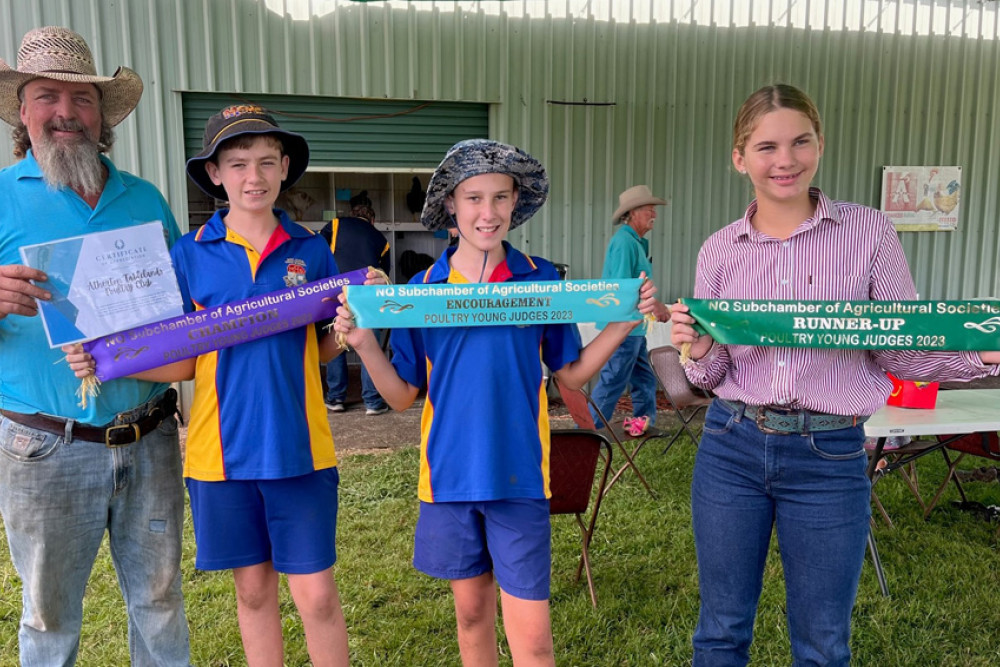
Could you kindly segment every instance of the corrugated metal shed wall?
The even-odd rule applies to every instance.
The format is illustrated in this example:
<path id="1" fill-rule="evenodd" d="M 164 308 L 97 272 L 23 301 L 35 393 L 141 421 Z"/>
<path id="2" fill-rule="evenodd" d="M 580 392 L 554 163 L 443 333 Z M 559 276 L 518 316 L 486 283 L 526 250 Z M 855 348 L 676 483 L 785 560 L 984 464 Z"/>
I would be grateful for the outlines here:
<path id="1" fill-rule="evenodd" d="M 794 0 L 694 2 L 639 0 L 624 3 L 562 1 L 393 3 L 313 2 L 314 9 L 336 6 L 333 12 L 302 21 L 268 11 L 263 0 L 0 0 L 0 56 L 11 61 L 22 33 L 33 26 L 52 23 L 73 26 L 92 42 L 102 72 L 125 62 L 143 74 L 147 93 L 137 113 L 123 124 L 114 159 L 163 187 L 180 220 L 186 219 L 180 91 L 231 91 L 412 100 L 459 100 L 491 103 L 490 126 L 493 137 L 519 144 L 543 160 L 553 177 L 552 198 L 540 217 L 514 234 L 514 240 L 533 252 L 571 265 L 572 278 L 599 275 L 617 193 L 635 183 L 646 183 L 672 203 L 662 211 L 652 241 L 659 281 L 667 298 L 691 292 L 696 251 L 709 234 L 742 213 L 749 191 L 730 166 L 730 130 L 736 106 L 759 85 L 780 80 L 798 85 L 815 96 L 826 123 L 826 152 L 817 182 L 835 197 L 876 204 L 883 164 L 956 164 L 964 166 L 961 230 L 953 233 L 906 233 L 902 238 L 924 298 L 973 297 L 1000 293 L 997 265 L 1000 159 L 997 3 L 974 0 Z M 559 105 L 550 102 L 611 102 L 612 106 Z M 694 14 L 709 5 L 711 20 L 700 23 Z"/>
<path id="2" fill-rule="evenodd" d="M 464 139 L 488 136 L 488 105 L 456 102 L 434 102 L 426 103 L 305 96 L 238 94 L 188 93 L 183 95 L 184 126 L 186 154 L 191 157 L 201 152 L 206 121 L 224 107 L 235 104 L 260 104 L 272 114 L 283 129 L 299 133 L 308 138 L 310 153 L 310 166 L 366 168 L 434 167 L 453 144 Z"/>

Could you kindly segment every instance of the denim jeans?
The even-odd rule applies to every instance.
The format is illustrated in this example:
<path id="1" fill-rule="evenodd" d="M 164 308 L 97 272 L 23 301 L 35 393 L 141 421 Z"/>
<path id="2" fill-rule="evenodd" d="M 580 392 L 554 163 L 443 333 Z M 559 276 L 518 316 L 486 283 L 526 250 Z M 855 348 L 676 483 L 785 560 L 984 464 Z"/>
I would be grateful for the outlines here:
<path id="1" fill-rule="evenodd" d="M 189 666 L 189 635 L 183 607 L 180 564 L 184 504 L 177 422 L 171 416 L 137 443 L 113 449 L 101 443 L 71 440 L 0 418 L 0 506 L 13 562 L 22 582 L 22 613 L 19 632 L 20 658 L 22 667 L 74 665 L 79 646 L 85 588 L 105 532 L 109 534 L 110 551 L 128 613 L 128 637 L 132 666 Z"/>
<path id="2" fill-rule="evenodd" d="M 870 513 L 870 484 L 866 474 L 863 425 L 809 434 L 763 434 L 752 419 L 738 414 L 718 399 L 710 407 L 695 462 L 691 493 L 692 517 L 699 574 L 701 609 L 693 640 L 695 667 L 746 665 L 772 529 L 776 530 L 785 579 L 787 616 L 794 665 L 847 666 L 850 660 L 850 623 L 866 547 Z"/>
<path id="3" fill-rule="evenodd" d="M 326 402 L 330 404 L 345 402 L 348 388 L 348 369 L 346 354 L 341 354 L 327 363 L 326 368 L 327 387 Z M 380 409 L 387 405 L 376 388 L 366 368 L 362 363 L 361 372 L 362 398 L 367 409 Z M 378 330 L 375 335 L 378 337 Z"/>
<path id="4" fill-rule="evenodd" d="M 628 336 L 601 369 L 598 382 L 592 393 L 592 398 L 605 417 L 611 422 L 615 407 L 627 384 L 631 386 L 631 395 L 633 406 L 633 415 L 637 417 L 647 416 L 653 425 L 656 420 L 656 379 L 648 358 L 646 338 L 642 336 Z M 592 416 L 599 429 L 602 425 L 596 413 L 591 409 Z"/>

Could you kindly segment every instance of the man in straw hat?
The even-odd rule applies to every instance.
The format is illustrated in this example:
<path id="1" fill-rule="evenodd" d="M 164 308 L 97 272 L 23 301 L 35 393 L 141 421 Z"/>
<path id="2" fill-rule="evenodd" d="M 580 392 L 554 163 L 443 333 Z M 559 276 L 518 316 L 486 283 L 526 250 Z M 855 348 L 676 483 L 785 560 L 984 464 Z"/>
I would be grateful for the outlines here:
<path id="1" fill-rule="evenodd" d="M 617 402 L 627 385 L 631 386 L 633 409 L 634 434 L 639 435 L 656 421 L 656 379 L 649 361 L 646 344 L 647 325 L 645 320 L 642 325 L 634 329 L 602 368 L 592 396 L 597 407 L 610 421 Z M 652 229 L 656 216 L 656 206 L 667 204 L 665 200 L 654 196 L 646 185 L 636 185 L 619 194 L 619 205 L 612 216 L 613 223 L 622 223 L 608 244 L 602 278 L 638 278 L 643 272 L 648 278 L 653 279 L 652 263 L 649 251 L 649 241 L 644 237 Z M 669 309 L 658 300 L 652 314 L 659 322 L 669 320 Z M 599 423 L 597 413 L 592 409 L 595 422 Z"/>
<path id="2" fill-rule="evenodd" d="M 17 163 L 0 171 L 0 426 L 0 505 L 12 558 L 23 583 L 19 640 L 22 665 L 71 665 L 77 660 L 84 590 L 105 531 L 128 610 L 130 653 L 134 665 L 189 665 L 189 642 L 181 592 L 180 549 L 184 503 L 176 420 L 176 392 L 162 384 L 126 379 L 105 382 L 97 399 L 81 409 L 74 393 L 80 384 L 57 350 L 49 349 L 34 299 L 50 300 L 50 292 L 31 283 L 46 281 L 46 274 L 20 264 L 18 247 L 153 221 L 161 221 L 170 243 L 180 235 L 167 202 L 152 184 L 118 170 L 104 154 L 113 142 L 112 128 L 133 111 L 143 91 L 140 77 L 123 66 L 111 77 L 98 76 L 90 49 L 81 36 L 63 27 L 43 27 L 27 32 L 18 51 L 16 70 L 0 60 L 0 117 L 12 126 Z"/>

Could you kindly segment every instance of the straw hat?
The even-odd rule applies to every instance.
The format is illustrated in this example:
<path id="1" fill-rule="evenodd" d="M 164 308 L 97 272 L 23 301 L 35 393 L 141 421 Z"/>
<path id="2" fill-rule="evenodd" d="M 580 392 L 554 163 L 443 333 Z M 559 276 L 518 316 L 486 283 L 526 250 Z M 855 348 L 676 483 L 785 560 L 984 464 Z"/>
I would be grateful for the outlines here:
<path id="1" fill-rule="evenodd" d="M 455 226 L 455 222 L 445 207 L 445 201 L 459 183 L 471 177 L 487 173 L 500 173 L 512 176 L 518 187 L 518 199 L 511 216 L 510 229 L 514 229 L 528 220 L 545 202 L 548 194 L 549 182 L 545 170 L 537 160 L 519 148 L 493 140 L 481 139 L 471 139 L 457 143 L 448 151 L 430 179 L 420 222 L 428 229 L 434 231 Z"/>
<path id="2" fill-rule="evenodd" d="M 0 58 L 0 118 L 16 127 L 20 122 L 20 101 L 18 95 L 23 86 L 34 79 L 45 78 L 59 81 L 93 83 L 101 92 L 103 114 L 108 124 L 114 126 L 121 122 L 137 105 L 143 90 L 142 80 L 137 73 L 127 67 L 119 67 L 111 77 L 97 76 L 93 56 L 85 40 L 78 33 L 63 27 L 49 26 L 34 29 L 25 34 L 17 54 L 17 69 L 13 69 Z"/>
<path id="3" fill-rule="evenodd" d="M 229 139 L 242 135 L 274 135 L 281 140 L 284 154 L 289 157 L 288 173 L 280 188 L 281 193 L 296 183 L 306 171 L 309 161 L 309 150 L 307 142 L 303 136 L 280 128 L 274 118 L 262 107 L 252 104 L 238 104 L 223 109 L 208 119 L 203 137 L 203 148 L 201 152 L 187 161 L 186 168 L 188 175 L 201 190 L 214 198 L 225 201 L 229 199 L 223 186 L 213 183 L 205 168 L 205 164 L 214 158 L 220 144 Z"/>
<path id="4" fill-rule="evenodd" d="M 642 206 L 651 204 L 656 205 L 667 205 L 666 201 L 653 195 L 647 185 L 637 185 L 626 190 L 619 195 L 619 205 L 612 216 L 612 222 L 618 222 L 624 214 Z"/>

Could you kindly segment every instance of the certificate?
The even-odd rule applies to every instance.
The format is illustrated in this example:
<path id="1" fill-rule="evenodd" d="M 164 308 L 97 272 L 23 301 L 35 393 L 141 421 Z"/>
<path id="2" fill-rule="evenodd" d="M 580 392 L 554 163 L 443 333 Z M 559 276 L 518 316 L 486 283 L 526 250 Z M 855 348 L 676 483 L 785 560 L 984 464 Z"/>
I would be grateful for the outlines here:
<path id="1" fill-rule="evenodd" d="M 79 342 L 183 314 L 183 305 L 167 247 L 162 222 L 155 221 L 139 225 L 22 247 L 20 253 L 24 264 L 45 272 L 49 280 L 36 284 L 52 293 L 51 301 L 38 300 L 39 312 L 51 348 Z"/>

